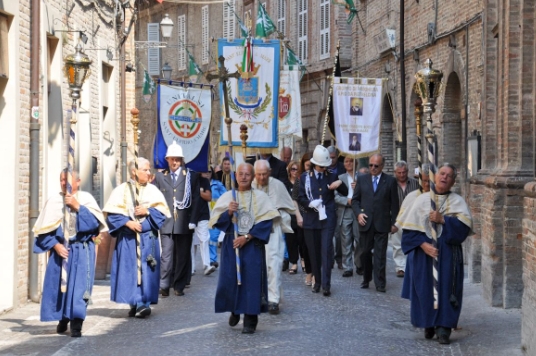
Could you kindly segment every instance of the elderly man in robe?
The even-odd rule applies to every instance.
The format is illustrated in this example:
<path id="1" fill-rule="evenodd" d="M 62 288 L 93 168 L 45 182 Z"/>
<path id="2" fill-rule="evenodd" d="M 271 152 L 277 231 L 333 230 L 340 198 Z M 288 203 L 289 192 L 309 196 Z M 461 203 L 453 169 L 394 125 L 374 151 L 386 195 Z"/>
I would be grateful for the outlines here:
<path id="1" fill-rule="evenodd" d="M 128 166 L 132 178 L 114 189 L 103 210 L 107 215 L 107 220 L 111 235 L 118 239 L 113 254 L 110 280 L 111 288 L 111 300 L 115 302 L 129 304 L 130 308 L 128 316 L 133 317 L 144 318 L 151 314 L 150 304 L 158 303 L 160 272 L 160 244 L 158 240 L 158 232 L 166 218 L 171 216 L 165 198 L 157 187 L 148 183 L 150 171 L 150 162 L 144 158 L 138 158 L 138 171 L 132 161 Z M 136 197 L 137 186 L 139 191 Z"/>
<path id="2" fill-rule="evenodd" d="M 102 212 L 91 194 L 78 190 L 80 180 L 77 172 L 72 172 L 72 193 L 67 193 L 67 177 L 68 173 L 65 169 L 60 175 L 61 191 L 48 199 L 33 228 L 36 237 L 33 252 L 40 253 L 50 251 L 44 282 L 40 315 L 41 321 L 59 321 L 56 329 L 58 333 L 66 332 L 69 321 L 71 325 L 71 337 L 82 337 L 81 331 L 93 285 L 95 269 L 95 246 L 93 240 L 100 232 L 108 231 Z M 66 219 L 65 206 L 69 210 Z"/>
<path id="3" fill-rule="evenodd" d="M 455 182 L 457 171 L 451 164 L 445 163 L 440 167 L 435 176 L 436 210 L 431 210 L 430 192 L 421 194 L 415 201 L 409 210 L 403 213 L 402 222 L 403 233 L 402 240 L 402 248 L 407 257 L 407 264 L 402 293 L 402 297 L 411 300 L 411 322 L 415 327 L 424 328 L 424 338 L 431 339 L 436 333 L 440 344 L 450 344 L 451 329 L 457 327 L 462 305 L 464 274 L 462 244 L 471 232 L 472 226 L 472 218 L 468 207 L 462 197 L 450 191 Z M 438 261 L 437 272 L 437 306 L 435 306 L 433 267 L 433 262 L 436 257 Z M 433 222 L 437 228 L 437 247 L 434 247 L 431 232 Z"/>
<path id="4" fill-rule="evenodd" d="M 212 212 L 212 216 L 209 222 L 209 227 L 218 229 L 225 232 L 221 250 L 221 263 L 215 301 L 215 313 L 230 312 L 229 325 L 236 326 L 240 320 L 240 314 L 244 314 L 244 324 L 242 333 L 249 334 L 255 333 L 259 314 L 267 311 L 267 285 L 265 253 L 265 246 L 270 238 L 273 222 L 279 220 L 280 216 L 276 208 L 272 205 L 268 196 L 260 190 L 252 189 L 251 184 L 253 177 L 253 166 L 244 162 L 238 166 L 237 174 L 238 190 L 234 199 L 232 191 L 227 192 L 219 198 Z M 237 268 L 237 262 L 235 249 L 239 249 L 241 285 L 238 285 Z M 238 214 L 237 229 L 236 233 L 233 221 L 233 213 Z"/>
<path id="5" fill-rule="evenodd" d="M 268 195 L 272 204 L 279 212 L 281 219 L 274 223 L 269 242 L 266 247 L 266 259 L 268 271 L 268 307 L 269 313 L 275 315 L 279 313 L 279 305 L 281 297 L 281 277 L 285 248 L 284 233 L 292 233 L 290 214 L 295 214 L 295 206 L 289 193 L 284 184 L 280 181 L 270 176 L 271 174 L 270 163 L 266 160 L 257 160 L 254 165 L 255 171 L 255 178 L 252 184 L 253 188 L 259 189 Z"/>

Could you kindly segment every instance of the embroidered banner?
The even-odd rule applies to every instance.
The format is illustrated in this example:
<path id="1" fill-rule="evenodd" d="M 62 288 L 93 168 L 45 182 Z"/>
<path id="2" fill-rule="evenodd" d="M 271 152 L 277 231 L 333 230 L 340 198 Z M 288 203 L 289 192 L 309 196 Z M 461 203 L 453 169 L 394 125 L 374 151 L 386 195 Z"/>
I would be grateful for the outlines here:
<path id="1" fill-rule="evenodd" d="M 280 83 L 278 108 L 279 128 L 279 134 L 283 136 L 288 136 L 292 135 L 302 138 L 301 106 L 300 83 L 299 84 L 300 74 L 296 67 L 296 70 L 282 70 L 280 73 Z"/>
<path id="2" fill-rule="evenodd" d="M 343 155 L 356 158 L 367 156 L 379 150 L 379 137 L 382 102 L 382 79 L 350 78 L 343 78 L 348 83 L 341 83 L 341 78 L 335 77 L 333 91 L 334 128 L 334 132 L 337 142 L 337 147 Z"/>
<path id="3" fill-rule="evenodd" d="M 252 61 L 250 71 L 246 72 L 242 69 L 244 54 L 244 39 L 236 39 L 232 41 L 225 39 L 218 39 L 219 54 L 225 56 L 225 65 L 229 73 L 239 72 L 243 75 L 238 80 L 233 78 L 229 79 L 226 90 L 228 94 L 230 115 L 233 121 L 231 126 L 233 146 L 241 146 L 239 126 L 245 123 L 248 127 L 248 134 L 247 147 L 266 148 L 278 148 L 278 106 L 280 53 L 279 40 L 253 40 L 252 50 Z M 227 128 L 224 122 L 225 109 L 223 100 L 224 96 L 224 86 L 220 84 L 221 122 L 220 147 L 228 146 L 228 139 Z"/>
<path id="4" fill-rule="evenodd" d="M 158 128 L 154 148 L 154 168 L 168 168 L 165 156 L 168 147 L 174 140 L 182 147 L 185 161 L 188 167 L 194 170 L 203 172 L 207 170 L 209 133 L 211 117 L 211 91 L 208 85 L 205 89 L 194 87 L 170 86 L 160 84 L 158 88 Z"/>

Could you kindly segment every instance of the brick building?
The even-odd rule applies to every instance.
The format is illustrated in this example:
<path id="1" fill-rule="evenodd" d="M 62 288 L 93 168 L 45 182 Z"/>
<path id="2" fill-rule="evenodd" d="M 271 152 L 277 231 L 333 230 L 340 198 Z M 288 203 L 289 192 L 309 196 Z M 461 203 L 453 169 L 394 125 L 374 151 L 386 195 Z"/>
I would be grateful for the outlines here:
<path id="1" fill-rule="evenodd" d="M 76 124 L 77 144 L 76 151 L 78 160 L 75 165 L 80 171 L 81 189 L 92 193 L 101 205 L 105 201 L 118 180 L 116 165 L 119 159 L 119 67 L 124 63 L 117 60 L 114 2 L 105 0 L 95 1 L 84 0 L 74 1 L 55 0 L 47 1 L 18 0 L 0 2 L 0 146 L 4 154 L 6 174 L 1 175 L 0 182 L 4 188 L 1 212 L 3 229 L 2 248 L 0 252 L 0 286 L 0 313 L 24 304 L 30 299 L 38 303 L 46 258 L 45 253 L 30 261 L 34 257 L 30 240 L 30 217 L 36 216 L 49 196 L 59 191 L 59 173 L 66 166 L 67 118 L 72 101 L 66 79 L 63 73 L 63 57 L 74 52 L 81 31 L 88 39 L 84 49 L 92 60 L 91 73 L 82 90 Z M 37 71 L 38 82 L 38 116 L 31 120 L 32 109 L 31 76 Z M 30 168 L 30 145 L 38 145 L 39 152 L 38 168 Z M 36 194 L 39 198 L 39 209 L 30 212 L 30 198 Z M 31 191 L 30 176 L 34 173 L 38 181 L 37 191 Z M 37 3 L 40 7 L 39 19 L 31 14 Z M 31 53 L 38 51 L 38 63 L 31 63 Z M 31 142 L 31 130 L 38 130 L 38 140 Z M 39 22 L 39 31 L 32 32 L 31 25 Z M 31 46 L 31 39 L 35 36 L 40 46 Z"/>
<path id="2" fill-rule="evenodd" d="M 534 71 L 534 31 L 535 7 L 532 1 L 505 1 L 497 0 L 457 2 L 453 1 L 405 1 L 405 99 L 401 99 L 400 62 L 400 9 L 398 1 L 377 0 L 373 1 L 355 1 L 364 29 L 354 20 L 353 56 L 352 69 L 364 77 L 388 77 L 388 94 L 393 103 L 393 110 L 384 110 L 382 120 L 382 152 L 389 158 L 396 159 L 396 141 L 402 141 L 401 105 L 406 106 L 407 159 L 412 168 L 417 164 L 414 105 L 417 97 L 413 89 L 415 72 L 422 68 L 425 58 L 432 58 L 435 68 L 443 71 L 443 91 L 437 102 L 433 125 L 437 140 L 438 162 L 451 162 L 461 169 L 455 189 L 467 199 L 473 212 L 475 234 L 466 241 L 465 251 L 470 281 L 481 283 L 483 296 L 491 305 L 506 308 L 522 308 L 522 348 L 528 354 L 534 354 L 536 346 L 533 336 L 536 325 L 536 258 L 534 212 L 535 201 L 534 132 L 535 115 L 534 102 L 534 75 L 526 75 Z M 382 45 L 381 40 L 386 30 L 394 30 L 396 37 L 395 46 Z M 481 152 L 481 165 L 470 154 Z M 474 146 L 468 142 L 478 142 Z"/>

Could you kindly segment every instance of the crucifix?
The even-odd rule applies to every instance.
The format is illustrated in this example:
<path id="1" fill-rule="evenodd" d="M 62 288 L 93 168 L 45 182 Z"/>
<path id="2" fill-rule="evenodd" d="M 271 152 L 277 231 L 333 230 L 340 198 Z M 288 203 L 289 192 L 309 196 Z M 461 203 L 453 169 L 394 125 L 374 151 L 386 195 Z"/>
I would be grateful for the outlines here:
<path id="1" fill-rule="evenodd" d="M 207 74 L 206 77 L 209 82 L 214 79 L 218 79 L 222 86 L 225 114 L 225 118 L 224 120 L 227 127 L 229 153 L 232 166 L 231 171 L 231 188 L 234 202 L 236 200 L 235 179 L 234 174 L 235 170 L 234 163 L 232 136 L 231 126 L 233 121 L 230 116 L 228 100 L 227 81 L 228 83 L 229 78 L 233 78 L 238 79 L 241 75 L 237 72 L 230 74 L 224 64 L 226 59 L 221 54 L 218 59 L 220 66 L 217 74 Z M 240 260 L 238 247 L 235 250 L 236 256 L 237 278 L 237 284 L 241 286 Z M 238 235 L 237 216 L 236 211 L 233 215 L 234 234 L 235 240 Z"/>

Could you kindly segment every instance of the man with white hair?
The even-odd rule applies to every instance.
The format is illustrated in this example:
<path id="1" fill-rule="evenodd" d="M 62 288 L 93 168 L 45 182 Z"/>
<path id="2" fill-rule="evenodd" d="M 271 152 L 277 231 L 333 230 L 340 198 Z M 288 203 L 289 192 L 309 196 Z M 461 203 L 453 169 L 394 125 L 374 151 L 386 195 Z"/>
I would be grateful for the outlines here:
<path id="1" fill-rule="evenodd" d="M 169 288 L 173 287 L 175 296 L 184 296 L 184 290 L 189 284 L 192 272 L 191 251 L 194 230 L 198 224 L 199 213 L 198 204 L 201 204 L 199 178 L 198 173 L 192 171 L 185 167 L 182 147 L 174 141 L 168 148 L 166 155 L 166 160 L 169 166 L 169 171 L 157 173 L 154 184 L 163 194 L 171 212 L 171 216 L 165 222 L 160 231 L 162 244 L 160 287 L 160 294 L 164 297 L 169 296 Z"/>
<path id="2" fill-rule="evenodd" d="M 284 184 L 278 180 L 270 176 L 271 172 L 270 163 L 266 160 L 257 160 L 254 166 L 255 178 L 252 184 L 253 188 L 261 190 L 268 195 L 272 204 L 279 212 L 281 219 L 275 220 L 273 226 L 269 241 L 266 247 L 266 257 L 268 281 L 268 309 L 269 313 L 274 315 L 279 313 L 279 304 L 281 296 L 281 276 L 285 247 L 285 243 L 283 237 L 283 233 L 288 232 L 293 232 L 290 225 L 290 214 L 295 214 L 295 206 Z"/>

